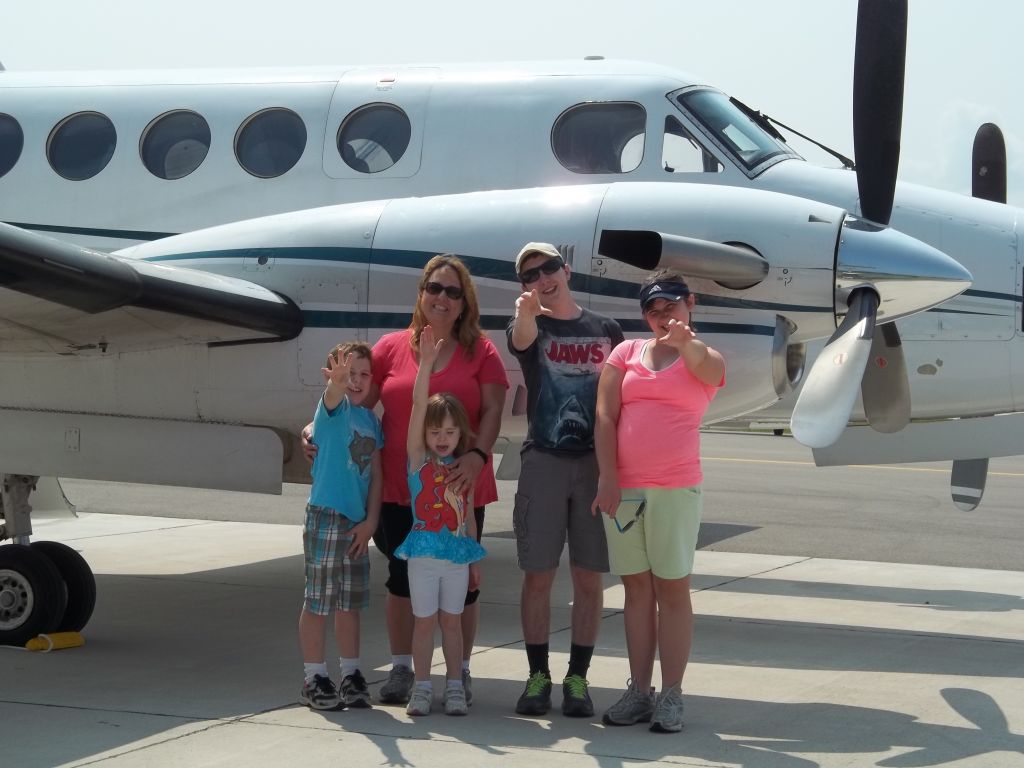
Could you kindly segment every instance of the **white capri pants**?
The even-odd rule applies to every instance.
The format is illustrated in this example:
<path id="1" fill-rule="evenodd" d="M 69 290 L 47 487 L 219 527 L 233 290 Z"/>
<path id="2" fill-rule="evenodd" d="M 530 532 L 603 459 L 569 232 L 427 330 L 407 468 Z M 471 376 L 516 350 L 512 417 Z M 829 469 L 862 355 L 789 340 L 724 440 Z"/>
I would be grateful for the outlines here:
<path id="1" fill-rule="evenodd" d="M 437 613 L 439 609 L 447 613 L 458 615 L 463 613 L 469 578 L 468 565 L 434 558 L 414 557 L 408 560 L 408 567 L 411 603 L 413 614 L 419 618 L 427 618 Z"/>

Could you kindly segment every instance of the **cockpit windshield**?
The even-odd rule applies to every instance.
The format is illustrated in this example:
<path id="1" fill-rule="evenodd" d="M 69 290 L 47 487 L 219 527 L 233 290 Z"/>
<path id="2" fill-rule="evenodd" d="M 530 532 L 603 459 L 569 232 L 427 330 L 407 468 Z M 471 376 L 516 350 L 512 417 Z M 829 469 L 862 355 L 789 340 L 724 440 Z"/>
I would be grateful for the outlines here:
<path id="1" fill-rule="evenodd" d="M 684 92 L 675 96 L 676 102 L 701 125 L 716 144 L 733 155 L 749 172 L 769 159 L 781 156 L 798 157 L 790 148 L 775 139 L 730 100 L 728 96 L 718 91 L 699 89 Z"/>

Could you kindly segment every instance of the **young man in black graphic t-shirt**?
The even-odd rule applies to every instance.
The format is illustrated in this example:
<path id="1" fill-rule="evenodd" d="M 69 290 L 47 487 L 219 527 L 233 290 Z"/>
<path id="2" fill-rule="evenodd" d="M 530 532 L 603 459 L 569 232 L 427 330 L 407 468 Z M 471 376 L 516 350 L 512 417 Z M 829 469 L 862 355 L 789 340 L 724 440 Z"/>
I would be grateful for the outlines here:
<path id="1" fill-rule="evenodd" d="M 523 571 L 521 617 L 530 670 L 526 687 L 515 708 L 520 715 L 544 715 L 549 709 L 552 684 L 548 661 L 551 589 L 564 545 L 568 539 L 573 590 L 572 633 L 569 668 L 563 682 L 562 712 L 568 716 L 589 717 L 594 714 L 586 677 L 595 644 L 603 605 L 602 573 L 609 571 L 603 522 L 591 512 L 598 478 L 593 439 L 598 378 L 611 349 L 624 339 L 619 325 L 613 320 L 578 306 L 569 291 L 570 268 L 552 244 L 528 243 L 518 255 L 515 267 L 525 292 L 517 299 L 515 315 L 506 330 L 509 350 L 519 359 L 528 391 L 527 412 L 529 428 L 522 455 L 522 467 L 514 508 L 514 525 L 520 566 Z"/>

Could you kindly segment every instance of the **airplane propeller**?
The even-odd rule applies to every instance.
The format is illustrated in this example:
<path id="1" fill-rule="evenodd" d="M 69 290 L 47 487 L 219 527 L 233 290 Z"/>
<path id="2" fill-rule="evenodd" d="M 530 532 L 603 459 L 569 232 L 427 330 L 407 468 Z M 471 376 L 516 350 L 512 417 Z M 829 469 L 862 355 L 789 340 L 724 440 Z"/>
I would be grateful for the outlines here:
<path id="1" fill-rule="evenodd" d="M 867 421 L 879 432 L 895 432 L 903 428 L 910 420 L 910 393 L 900 334 L 892 322 L 876 324 L 879 297 L 868 278 L 850 290 L 846 317 L 815 362 L 804 383 L 790 422 L 793 434 L 801 442 L 811 447 L 824 447 L 836 441 L 846 425 L 860 386 Z M 862 217 L 884 229 L 891 218 L 899 160 L 903 102 L 907 25 L 907 0 L 861 0 L 858 7 L 853 94 L 853 122 L 857 180 Z M 841 246 L 836 265 L 837 295 L 845 276 L 856 284 L 859 270 L 843 263 L 843 250 Z"/>
<path id="2" fill-rule="evenodd" d="M 1006 151 L 1005 142 L 1001 130 L 994 123 L 984 123 L 976 132 L 972 150 L 972 197 L 1004 204 L 1007 202 Z M 951 481 L 951 493 L 955 506 L 962 511 L 972 511 L 980 505 L 986 485 L 989 457 L 967 459 L 954 459 L 952 464 Z"/>
<path id="3" fill-rule="evenodd" d="M 888 225 L 892 210 L 900 152 L 907 28 L 907 0 L 861 0 L 859 4 L 855 50 L 853 94 L 853 133 L 858 187 L 862 217 L 879 224 Z"/>
<path id="4" fill-rule="evenodd" d="M 1005 143 L 1001 130 L 994 123 L 984 123 L 976 132 L 972 153 L 972 196 L 1000 203 L 1006 204 L 1007 200 L 1006 152 Z"/>

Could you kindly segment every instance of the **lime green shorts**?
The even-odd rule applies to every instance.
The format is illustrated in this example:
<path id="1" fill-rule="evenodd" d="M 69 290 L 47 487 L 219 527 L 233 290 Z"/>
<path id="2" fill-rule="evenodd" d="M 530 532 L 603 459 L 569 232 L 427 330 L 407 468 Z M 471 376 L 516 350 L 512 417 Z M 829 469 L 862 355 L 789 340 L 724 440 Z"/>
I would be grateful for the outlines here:
<path id="1" fill-rule="evenodd" d="M 615 575 L 630 575 L 651 571 L 655 576 L 665 579 L 679 579 L 688 576 L 692 571 L 702 509 L 702 494 L 700 486 L 683 488 L 645 488 L 621 489 L 622 499 L 615 519 L 602 514 L 607 538 L 610 570 Z"/>

